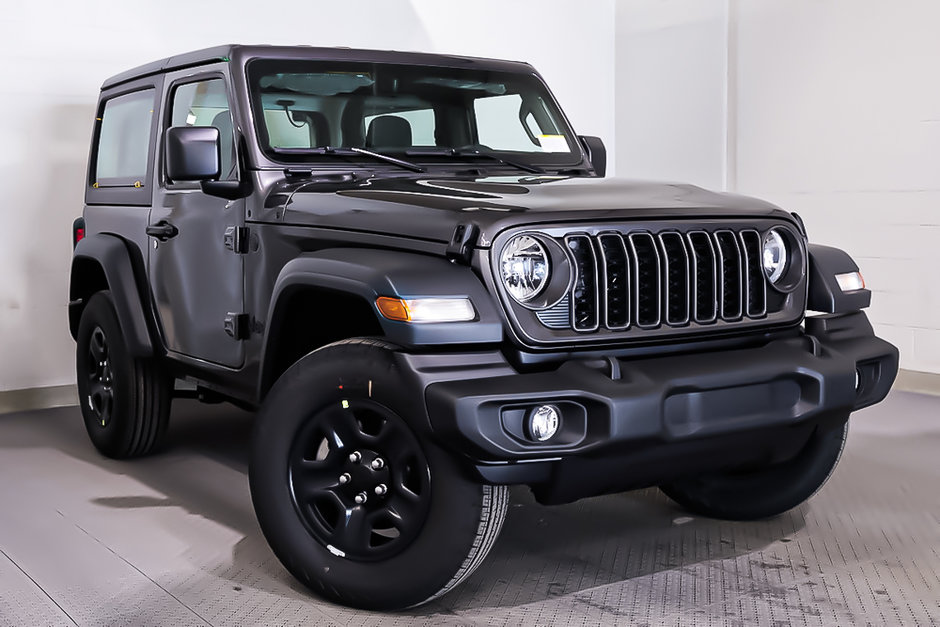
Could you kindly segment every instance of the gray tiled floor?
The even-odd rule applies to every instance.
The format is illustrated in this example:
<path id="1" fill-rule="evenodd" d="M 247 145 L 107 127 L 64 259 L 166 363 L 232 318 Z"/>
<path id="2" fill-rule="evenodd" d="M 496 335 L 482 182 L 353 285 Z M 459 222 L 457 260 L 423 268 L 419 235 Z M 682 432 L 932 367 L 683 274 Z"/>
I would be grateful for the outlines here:
<path id="1" fill-rule="evenodd" d="M 284 572 L 260 536 L 247 492 L 246 449 L 251 417 L 236 410 L 180 402 L 175 406 L 167 453 L 129 464 L 102 459 L 91 450 L 75 407 L 0 416 L 0 625 L 381 625 L 426 624 L 481 625 L 940 625 L 940 399 L 894 392 L 885 403 L 854 416 L 848 446 L 837 473 L 811 503 L 777 519 L 754 523 L 729 523 L 690 517 L 654 490 L 587 500 L 567 506 L 540 507 L 522 490 L 516 490 L 505 528 L 487 563 L 454 594 L 416 612 L 388 615 L 349 611 L 309 596 Z"/>

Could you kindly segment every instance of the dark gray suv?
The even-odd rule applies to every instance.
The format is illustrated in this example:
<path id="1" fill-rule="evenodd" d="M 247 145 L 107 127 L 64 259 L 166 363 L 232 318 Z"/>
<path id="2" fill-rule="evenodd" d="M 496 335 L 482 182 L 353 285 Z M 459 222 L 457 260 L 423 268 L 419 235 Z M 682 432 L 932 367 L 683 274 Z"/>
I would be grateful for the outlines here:
<path id="1" fill-rule="evenodd" d="M 863 310 L 871 300 L 853 260 L 840 250 L 809 244 L 800 218 L 765 202 L 684 185 L 606 180 L 604 146 L 598 138 L 577 136 L 538 73 L 526 63 L 425 54 L 305 47 L 225 46 L 164 59 L 113 77 L 102 86 L 90 155 L 84 213 L 75 223 L 69 310 L 84 421 L 93 444 L 106 456 L 125 459 L 154 451 L 166 429 L 172 398 L 190 394 L 257 410 L 250 469 L 251 496 L 265 536 L 285 567 L 312 590 L 339 603 L 368 608 L 402 608 L 438 598 L 469 576 L 492 548 L 506 513 L 509 485 L 526 485 L 546 505 L 653 485 L 698 514 L 734 519 L 772 517 L 801 503 L 822 486 L 840 457 L 850 412 L 883 400 L 897 373 L 898 351 L 875 336 Z"/>

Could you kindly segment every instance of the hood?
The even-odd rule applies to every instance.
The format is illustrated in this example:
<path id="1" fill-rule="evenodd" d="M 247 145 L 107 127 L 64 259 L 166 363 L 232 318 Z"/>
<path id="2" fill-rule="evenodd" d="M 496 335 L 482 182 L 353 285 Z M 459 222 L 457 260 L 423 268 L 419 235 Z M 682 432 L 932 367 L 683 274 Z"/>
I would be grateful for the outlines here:
<path id="1" fill-rule="evenodd" d="M 449 242 L 458 224 L 473 223 L 479 228 L 478 246 L 488 246 L 501 230 L 520 225 L 594 221 L 614 222 L 635 219 L 703 218 L 791 216 L 770 203 L 738 195 L 711 192 L 692 185 L 579 177 L 526 176 L 467 179 L 401 178 L 373 178 L 340 182 L 316 180 L 285 181 L 275 187 L 268 196 L 262 220 L 397 235 L 433 241 Z"/>

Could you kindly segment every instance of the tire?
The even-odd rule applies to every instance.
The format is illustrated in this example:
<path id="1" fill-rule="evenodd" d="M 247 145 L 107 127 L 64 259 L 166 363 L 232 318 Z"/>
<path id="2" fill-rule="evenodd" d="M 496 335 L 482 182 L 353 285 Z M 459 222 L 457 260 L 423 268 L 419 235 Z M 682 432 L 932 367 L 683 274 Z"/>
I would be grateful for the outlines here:
<path id="1" fill-rule="evenodd" d="M 498 537 L 508 506 L 508 487 L 482 485 L 464 476 L 452 456 L 420 436 L 421 394 L 413 391 L 397 365 L 392 346 L 372 339 L 349 339 L 318 349 L 293 365 L 274 385 L 256 418 L 249 474 L 251 496 L 262 531 L 275 554 L 293 576 L 319 595 L 345 605 L 374 610 L 400 609 L 425 603 L 453 589 L 478 567 Z"/>
<path id="2" fill-rule="evenodd" d="M 723 472 L 680 480 L 660 487 L 662 491 L 681 506 L 691 512 L 708 517 L 731 520 L 757 520 L 779 515 L 801 504 L 818 492 L 831 475 L 840 458 L 847 437 L 848 419 L 835 425 L 819 426 L 802 449 L 792 459 L 756 470 Z"/>
<path id="3" fill-rule="evenodd" d="M 128 352 L 109 291 L 104 291 L 93 294 L 82 313 L 77 336 L 76 364 L 77 380 L 80 403 L 86 429 L 94 446 L 105 456 L 118 459 L 138 457 L 151 453 L 158 445 L 166 430 L 171 401 L 172 381 L 153 359 L 132 357 Z"/>

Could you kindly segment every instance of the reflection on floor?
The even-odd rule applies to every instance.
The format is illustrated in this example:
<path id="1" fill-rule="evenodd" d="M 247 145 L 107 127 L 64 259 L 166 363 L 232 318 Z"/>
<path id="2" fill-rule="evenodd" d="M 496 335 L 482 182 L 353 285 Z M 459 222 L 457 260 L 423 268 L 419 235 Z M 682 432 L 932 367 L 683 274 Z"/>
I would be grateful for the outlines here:
<path id="1" fill-rule="evenodd" d="M 842 462 L 827 486 L 807 505 L 774 520 L 752 523 L 727 523 L 688 516 L 655 490 L 591 499 L 565 506 L 543 507 L 534 503 L 526 490 L 517 488 L 504 531 L 488 560 L 460 589 L 436 603 L 410 612 L 388 615 L 356 612 L 322 602 L 299 587 L 272 556 L 257 527 L 247 490 L 246 455 L 252 416 L 224 406 L 203 406 L 187 401 L 176 403 L 166 453 L 137 462 L 115 462 L 98 457 L 87 440 L 76 407 L 0 416 L 0 625 L 390 625 L 423 624 L 486 625 L 940 625 L 940 398 L 894 392 L 884 404 L 856 414 Z"/>

